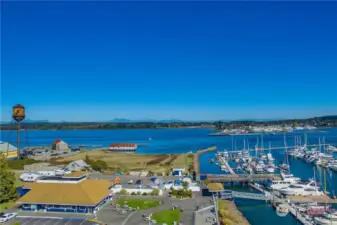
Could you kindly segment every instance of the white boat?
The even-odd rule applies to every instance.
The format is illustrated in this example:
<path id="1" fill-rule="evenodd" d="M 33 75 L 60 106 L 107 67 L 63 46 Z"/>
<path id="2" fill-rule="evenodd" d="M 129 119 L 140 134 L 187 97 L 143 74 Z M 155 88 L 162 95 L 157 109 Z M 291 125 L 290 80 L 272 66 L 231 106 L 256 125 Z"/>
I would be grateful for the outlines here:
<path id="1" fill-rule="evenodd" d="M 229 156 L 228 150 L 227 152 L 226 149 L 223 153 L 223 157 L 228 158 Z"/>
<path id="2" fill-rule="evenodd" d="M 268 161 L 274 161 L 275 160 L 272 155 L 271 153 L 267 153 L 267 157 Z"/>
<path id="3" fill-rule="evenodd" d="M 284 204 L 281 204 L 276 207 L 276 212 L 278 216 L 282 217 L 286 216 L 289 212 L 289 210 L 288 206 Z"/>
<path id="4" fill-rule="evenodd" d="M 274 173 L 275 172 L 275 168 L 271 165 L 267 165 L 269 166 L 264 167 L 264 170 L 268 173 Z"/>
<path id="5" fill-rule="evenodd" d="M 314 220 L 315 224 L 322 225 L 337 225 L 337 212 L 330 212 L 332 213 L 326 212 L 328 213 L 325 213 L 323 217 L 318 217 L 314 218 Z"/>
<path id="6" fill-rule="evenodd" d="M 283 188 L 285 188 L 291 185 L 291 184 L 295 184 L 299 182 L 300 182 L 300 178 L 296 177 L 295 177 L 291 174 L 283 174 L 281 171 L 281 180 L 270 180 L 267 186 L 267 188 L 271 189 L 272 190 L 279 190 Z"/>
<path id="7" fill-rule="evenodd" d="M 280 193 L 286 195 L 299 195 L 303 196 L 316 195 L 314 196 L 320 195 L 324 195 L 324 194 L 316 184 L 316 182 L 312 179 L 307 182 L 300 182 L 295 184 L 291 184 L 290 186 L 283 188 L 279 190 Z"/>
<path id="8" fill-rule="evenodd" d="M 261 159 L 264 160 L 268 159 L 267 158 L 267 155 L 264 153 L 261 154 Z"/>
<path id="9" fill-rule="evenodd" d="M 260 174 L 264 173 L 264 168 L 261 164 L 257 164 L 254 169 L 254 171 L 256 174 Z"/>
<path id="10" fill-rule="evenodd" d="M 286 172 L 289 172 L 290 168 L 290 166 L 289 165 L 285 163 L 282 163 L 278 165 L 279 169 Z"/>
<path id="11" fill-rule="evenodd" d="M 236 170 L 242 170 L 242 168 L 239 164 L 236 168 Z"/>
<path id="12" fill-rule="evenodd" d="M 229 172 L 226 166 L 222 165 L 221 167 L 221 171 L 228 172 Z"/>

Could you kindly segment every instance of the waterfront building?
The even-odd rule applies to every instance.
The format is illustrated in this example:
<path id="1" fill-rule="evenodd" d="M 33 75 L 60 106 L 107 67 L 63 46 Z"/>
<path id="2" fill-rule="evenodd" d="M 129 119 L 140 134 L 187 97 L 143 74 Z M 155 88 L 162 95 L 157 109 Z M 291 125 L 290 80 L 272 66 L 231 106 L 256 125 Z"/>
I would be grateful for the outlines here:
<path id="1" fill-rule="evenodd" d="M 67 143 L 59 139 L 57 139 L 53 142 L 52 146 L 52 150 L 61 151 L 61 152 L 69 150 L 69 147 Z"/>
<path id="2" fill-rule="evenodd" d="M 83 169 L 90 168 L 90 166 L 83 160 L 78 160 L 74 161 L 68 164 L 65 168 L 70 171 L 82 171 Z"/>
<path id="3" fill-rule="evenodd" d="M 73 173 L 60 177 L 53 176 L 51 177 L 44 177 L 33 183 L 25 183 L 21 189 L 20 198 L 17 202 L 23 211 L 50 212 L 84 213 L 96 213 L 107 201 L 112 199 L 112 193 L 110 189 L 116 182 L 113 182 L 105 180 L 95 180 L 87 179 L 87 174 L 83 172 L 73 172 Z"/>
<path id="4" fill-rule="evenodd" d="M 109 146 L 109 150 L 116 152 L 135 152 L 138 146 L 136 145 L 138 144 L 128 143 L 114 143 Z"/>
<path id="5" fill-rule="evenodd" d="M 7 158 L 9 160 L 17 159 L 17 148 L 9 143 L 7 142 L 0 142 L 0 154 L 4 154 Z"/>

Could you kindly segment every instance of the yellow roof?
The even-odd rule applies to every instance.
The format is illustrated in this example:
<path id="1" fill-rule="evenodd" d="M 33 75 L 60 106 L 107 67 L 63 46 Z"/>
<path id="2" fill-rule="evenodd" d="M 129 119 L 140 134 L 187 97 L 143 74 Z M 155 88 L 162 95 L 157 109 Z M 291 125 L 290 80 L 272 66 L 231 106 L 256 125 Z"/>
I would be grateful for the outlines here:
<path id="1" fill-rule="evenodd" d="M 208 190 L 211 191 L 224 191 L 224 189 L 223 184 L 219 183 L 209 183 L 207 186 Z"/>
<path id="2" fill-rule="evenodd" d="M 17 202 L 22 204 L 29 203 L 57 204 L 70 205 L 95 205 L 102 201 L 106 197 L 112 192 L 108 188 L 113 184 L 106 180 L 90 180 L 88 179 L 76 184 L 54 183 L 25 183 L 24 188 L 32 189 L 28 193 L 18 200 Z"/>
<path id="3" fill-rule="evenodd" d="M 88 174 L 88 172 L 84 171 L 75 171 L 73 172 L 72 172 L 69 174 L 64 175 L 64 177 L 80 177 Z"/>

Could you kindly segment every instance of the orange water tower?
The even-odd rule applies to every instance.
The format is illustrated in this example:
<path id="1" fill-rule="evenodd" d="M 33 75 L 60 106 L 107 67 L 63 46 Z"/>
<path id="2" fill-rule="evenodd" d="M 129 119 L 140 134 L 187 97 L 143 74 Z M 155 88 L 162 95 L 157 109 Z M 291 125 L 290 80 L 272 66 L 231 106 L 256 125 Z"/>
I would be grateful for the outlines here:
<path id="1" fill-rule="evenodd" d="M 17 157 L 20 158 L 20 124 L 25 118 L 25 107 L 20 104 L 16 104 L 18 105 L 13 106 L 12 118 L 17 122 Z"/>

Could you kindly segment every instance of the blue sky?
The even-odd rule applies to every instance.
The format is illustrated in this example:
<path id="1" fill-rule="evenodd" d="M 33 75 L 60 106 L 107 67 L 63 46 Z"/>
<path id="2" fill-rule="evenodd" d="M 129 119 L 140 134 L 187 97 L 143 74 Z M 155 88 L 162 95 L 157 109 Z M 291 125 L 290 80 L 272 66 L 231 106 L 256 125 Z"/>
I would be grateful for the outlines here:
<path id="1" fill-rule="evenodd" d="M 329 2 L 168 2 L 43 2 L 6 2 L 2 4 L 2 39 L 1 98 L 1 120 L 10 120 L 11 106 L 20 103 L 25 105 L 29 119 L 47 119 L 53 121 L 84 121 L 107 120 L 115 118 L 144 119 L 210 119 L 271 118 L 300 118 L 313 116 L 337 114 L 337 2 Z"/>

